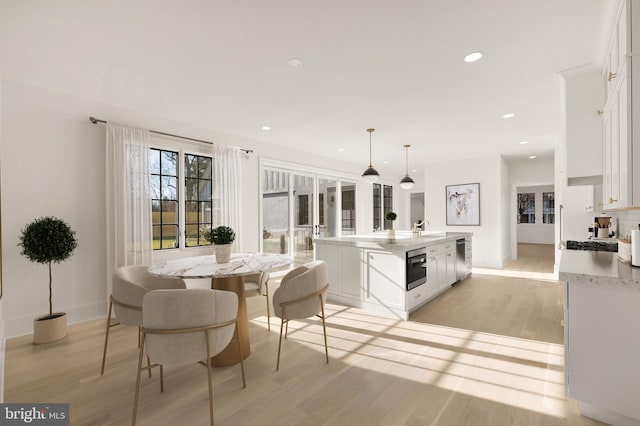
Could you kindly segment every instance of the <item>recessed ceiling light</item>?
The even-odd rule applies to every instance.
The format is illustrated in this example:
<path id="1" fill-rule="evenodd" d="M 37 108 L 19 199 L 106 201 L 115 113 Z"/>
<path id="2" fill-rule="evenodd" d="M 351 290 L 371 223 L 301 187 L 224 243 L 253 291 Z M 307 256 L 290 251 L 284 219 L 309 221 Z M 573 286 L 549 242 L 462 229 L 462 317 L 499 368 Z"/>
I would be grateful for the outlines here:
<path id="1" fill-rule="evenodd" d="M 521 145 L 524 145 L 529 143 L 529 141 L 523 141 L 519 142 Z"/>
<path id="2" fill-rule="evenodd" d="M 415 169 L 414 169 L 411 171 L 415 173 L 418 171 Z"/>
<path id="3" fill-rule="evenodd" d="M 387 164 L 390 162 L 386 161 L 383 161 L 383 164 Z"/>
<path id="4" fill-rule="evenodd" d="M 302 67 L 302 62 L 300 59 L 296 58 L 292 58 L 290 59 L 289 59 L 288 63 L 291 67 L 298 68 Z"/>
<path id="5" fill-rule="evenodd" d="M 513 118 L 516 115 L 513 113 L 508 113 L 503 115 L 502 116 L 503 119 Z"/>
<path id="6" fill-rule="evenodd" d="M 532 155 L 527 158 L 532 159 L 538 158 L 534 155 Z"/>
<path id="7" fill-rule="evenodd" d="M 271 130 L 271 127 L 269 126 L 262 126 L 261 129 L 263 130 L 267 130 L 265 131 Z"/>
<path id="8" fill-rule="evenodd" d="M 344 148 L 336 148 L 338 149 L 336 150 L 341 152 L 345 150 Z"/>
<path id="9" fill-rule="evenodd" d="M 483 53 L 481 52 L 473 52 L 468 54 L 464 57 L 464 61 L 468 63 L 471 63 L 477 61 L 483 57 Z"/>

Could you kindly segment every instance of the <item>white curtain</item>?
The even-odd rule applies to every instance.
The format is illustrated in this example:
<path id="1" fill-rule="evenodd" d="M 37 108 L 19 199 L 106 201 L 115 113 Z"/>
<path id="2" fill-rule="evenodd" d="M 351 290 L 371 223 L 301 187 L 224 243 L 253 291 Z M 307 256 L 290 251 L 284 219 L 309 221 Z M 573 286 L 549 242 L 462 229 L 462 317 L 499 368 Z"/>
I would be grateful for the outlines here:
<path id="1" fill-rule="evenodd" d="M 107 284 L 108 298 L 111 293 L 111 278 L 114 271 L 120 266 L 133 265 L 152 265 L 152 226 L 151 201 L 149 179 L 148 154 L 150 131 L 108 123 L 106 130 L 107 222 Z"/>
<path id="2" fill-rule="evenodd" d="M 214 217 L 214 226 L 223 225 L 233 228 L 236 233 L 236 239 L 234 244 L 231 249 L 236 252 L 242 251 L 240 231 L 241 223 L 241 190 L 242 186 L 240 165 L 241 151 L 238 147 L 229 146 L 220 144 L 213 144 L 214 170 L 214 199 L 219 203 L 216 209 L 214 203 L 214 210 L 217 214 Z"/>

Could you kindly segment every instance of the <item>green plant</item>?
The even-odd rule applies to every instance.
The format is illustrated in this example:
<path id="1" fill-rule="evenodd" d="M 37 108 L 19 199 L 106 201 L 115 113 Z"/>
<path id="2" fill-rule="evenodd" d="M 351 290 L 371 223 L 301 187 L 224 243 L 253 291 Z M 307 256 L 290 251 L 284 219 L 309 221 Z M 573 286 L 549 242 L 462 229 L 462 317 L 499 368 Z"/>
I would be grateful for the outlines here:
<path id="1" fill-rule="evenodd" d="M 280 252 L 281 254 L 285 254 L 286 250 L 286 241 L 285 236 L 286 235 L 282 234 L 280 236 Z"/>
<path id="2" fill-rule="evenodd" d="M 210 233 L 210 241 L 217 245 L 228 244 L 232 243 L 235 239 L 235 234 L 234 230 L 230 227 L 226 226 L 219 226 L 212 229 Z"/>
<path id="3" fill-rule="evenodd" d="M 63 220 L 53 217 L 45 217 L 36 219 L 25 227 L 21 232 L 20 239 L 18 246 L 22 248 L 21 253 L 31 261 L 39 263 L 48 264 L 49 272 L 49 314 L 48 319 L 53 318 L 52 299 L 52 272 L 51 267 L 52 263 L 59 263 L 70 257 L 78 245 L 75 233 Z"/>
<path id="4" fill-rule="evenodd" d="M 390 212 L 389 212 L 385 215 L 385 219 L 389 221 L 395 221 L 397 217 L 397 214 L 392 211 Z"/>
<path id="5" fill-rule="evenodd" d="M 271 238 L 272 235 L 270 231 L 265 228 L 263 228 L 263 239 L 266 239 L 264 240 Z"/>

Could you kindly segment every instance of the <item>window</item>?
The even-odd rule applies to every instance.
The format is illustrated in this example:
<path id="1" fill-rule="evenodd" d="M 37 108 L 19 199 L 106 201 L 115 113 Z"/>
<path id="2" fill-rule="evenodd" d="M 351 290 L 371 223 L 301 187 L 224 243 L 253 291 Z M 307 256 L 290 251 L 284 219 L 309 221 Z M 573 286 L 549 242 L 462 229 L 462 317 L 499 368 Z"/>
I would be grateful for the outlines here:
<path id="1" fill-rule="evenodd" d="M 517 223 L 535 223 L 535 193 L 519 193 L 518 196 L 517 209 L 518 219 Z"/>
<path id="2" fill-rule="evenodd" d="M 185 154 L 184 158 L 185 174 L 185 246 L 190 247 L 206 245 L 212 245 L 205 237 L 205 233 L 209 232 L 213 225 L 212 214 L 212 158 L 204 156 Z"/>
<path id="3" fill-rule="evenodd" d="M 393 210 L 393 187 L 388 185 L 373 184 L 373 214 L 374 230 L 391 229 L 392 227 L 392 221 L 383 220 L 385 215 Z"/>
<path id="4" fill-rule="evenodd" d="M 298 195 L 297 212 L 297 225 L 309 225 L 309 194 Z"/>
<path id="5" fill-rule="evenodd" d="M 391 212 L 393 209 L 393 186 L 383 185 L 383 214 L 386 218 L 387 213 Z M 384 230 L 393 229 L 393 222 L 385 219 L 384 222 Z"/>
<path id="6" fill-rule="evenodd" d="M 188 154 L 184 154 L 184 164 L 179 164 L 180 153 L 174 151 L 152 148 L 149 153 L 150 182 L 152 201 L 153 250 L 179 248 L 180 244 L 180 235 L 184 228 L 184 247 L 194 247 L 212 244 L 204 237 L 213 226 L 212 201 L 213 175 L 212 171 L 213 163 L 212 157 Z M 184 191 L 179 187 L 181 170 L 184 172 Z M 180 204 L 184 204 L 184 213 L 179 209 Z M 183 219 L 179 216 L 184 214 Z"/>
<path id="7" fill-rule="evenodd" d="M 355 196 L 355 186 L 351 185 L 347 186 L 342 186 L 342 215 L 341 213 L 342 231 L 343 235 L 350 235 L 355 234 L 356 225 Z"/>
<path id="8" fill-rule="evenodd" d="M 320 226 L 325 226 L 325 216 L 324 193 L 320 193 L 319 195 L 318 193 L 319 201 L 319 217 L 318 221 Z"/>
<path id="9" fill-rule="evenodd" d="M 543 192 L 542 196 L 543 202 L 543 223 L 548 224 L 555 224 L 555 192 Z"/>
<path id="10" fill-rule="evenodd" d="M 373 225 L 374 231 L 382 229 L 382 223 L 381 219 L 382 215 L 382 207 L 381 188 L 381 184 L 373 184 Z"/>

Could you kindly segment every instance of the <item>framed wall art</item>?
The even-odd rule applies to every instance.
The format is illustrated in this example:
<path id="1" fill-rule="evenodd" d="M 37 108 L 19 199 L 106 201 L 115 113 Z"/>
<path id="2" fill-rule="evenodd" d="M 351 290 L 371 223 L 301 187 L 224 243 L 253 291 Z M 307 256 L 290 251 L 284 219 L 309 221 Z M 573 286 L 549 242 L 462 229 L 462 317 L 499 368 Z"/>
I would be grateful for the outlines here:
<path id="1" fill-rule="evenodd" d="M 446 224 L 452 226 L 463 225 L 480 226 L 480 204 L 479 183 L 469 183 L 471 184 L 446 185 Z"/>

